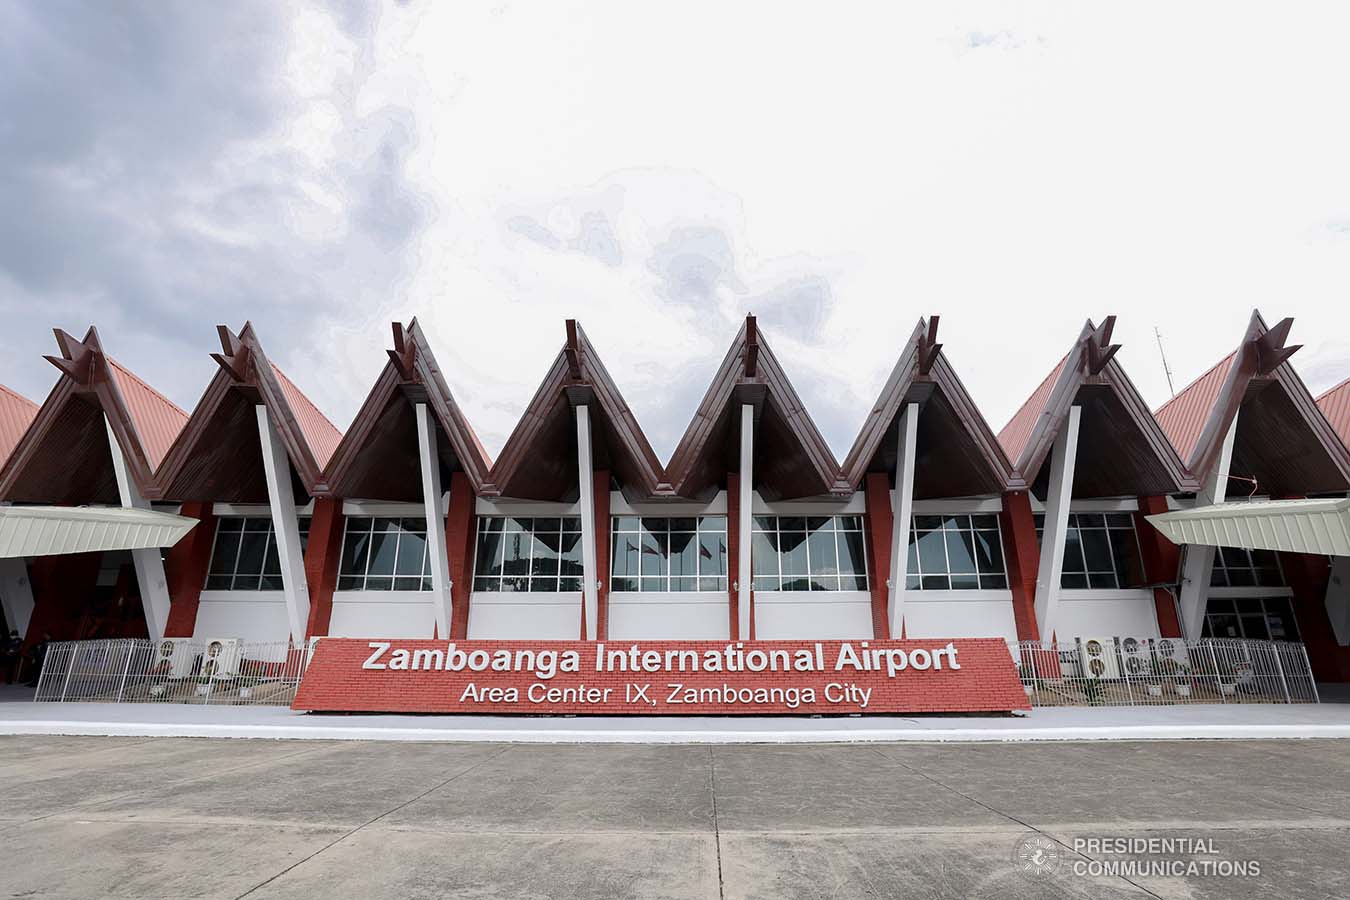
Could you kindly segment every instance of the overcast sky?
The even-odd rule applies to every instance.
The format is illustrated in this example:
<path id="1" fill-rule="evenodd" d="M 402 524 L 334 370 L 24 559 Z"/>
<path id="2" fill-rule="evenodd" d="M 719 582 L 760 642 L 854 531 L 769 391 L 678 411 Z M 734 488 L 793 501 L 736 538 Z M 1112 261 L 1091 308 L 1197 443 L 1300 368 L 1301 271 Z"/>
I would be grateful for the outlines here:
<path id="1" fill-rule="evenodd" d="M 1118 314 L 1119 359 L 1153 407 L 1169 397 L 1153 329 L 1159 327 L 1179 389 L 1234 347 L 1254 306 L 1270 320 L 1295 315 L 1296 367 L 1316 393 L 1350 376 L 1350 58 L 1346 4 L 1014 3 L 905 5 L 549 2 L 536 4 L 72 3 L 0 3 L 0 381 L 39 401 L 54 382 L 52 326 L 78 332 L 95 323 L 111 353 L 190 411 L 213 372 L 214 325 L 254 321 L 269 354 L 344 428 L 384 362 L 391 319 L 420 318 L 453 390 L 491 453 L 497 453 L 562 342 L 564 318 L 578 317 L 665 460 L 746 313 L 751 311 L 841 459 L 919 315 L 940 314 L 946 354 L 997 431 L 1072 343 L 1085 319 Z"/>

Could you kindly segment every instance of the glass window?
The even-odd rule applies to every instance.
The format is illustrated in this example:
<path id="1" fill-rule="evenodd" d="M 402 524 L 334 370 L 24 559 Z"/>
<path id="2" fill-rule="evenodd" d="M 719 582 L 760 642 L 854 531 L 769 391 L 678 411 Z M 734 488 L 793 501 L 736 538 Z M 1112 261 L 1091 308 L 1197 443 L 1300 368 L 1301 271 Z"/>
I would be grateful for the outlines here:
<path id="1" fill-rule="evenodd" d="M 278 550 L 270 516 L 218 517 L 211 561 L 205 586 L 205 590 L 279 590 L 283 588 Z M 302 554 L 307 544 L 311 517 L 298 517 Z"/>
<path id="2" fill-rule="evenodd" d="M 579 517 L 537 517 L 481 516 L 478 521 L 473 590 L 489 592 L 555 592 L 580 591 L 583 585 Z"/>
<path id="3" fill-rule="evenodd" d="M 911 524 L 906 583 L 906 590 L 950 590 L 1007 589 L 1007 582 L 998 519 L 997 515 L 915 515 Z"/>
<path id="4" fill-rule="evenodd" d="M 727 591 L 727 541 L 725 516 L 680 517 L 618 516 L 612 518 L 610 590 L 629 592 L 660 592 Z"/>
<path id="5" fill-rule="evenodd" d="M 866 557 L 861 516 L 755 516 L 752 530 L 753 586 L 755 590 L 774 591 L 814 591 L 867 590 Z"/>
<path id="6" fill-rule="evenodd" d="M 1122 589 L 1146 584 L 1133 515 L 1129 513 L 1070 513 L 1068 521 L 1060 586 L 1065 589 Z M 1035 516 L 1038 546 L 1043 534 L 1044 516 L 1039 514 Z"/>
<path id="7" fill-rule="evenodd" d="M 418 517 L 348 517 L 346 521 L 337 587 L 338 591 L 428 591 L 433 589 L 427 542 L 426 519 Z"/>
<path id="8" fill-rule="evenodd" d="M 1284 586 L 1284 581 L 1277 554 L 1271 551 L 1223 547 L 1216 551 L 1211 576 L 1211 586 L 1218 587 Z"/>
<path id="9" fill-rule="evenodd" d="M 1206 637 L 1257 640 L 1299 641 L 1299 632 L 1289 599 L 1284 597 L 1248 598 L 1229 598 L 1218 597 L 1209 599 L 1202 634 Z"/>

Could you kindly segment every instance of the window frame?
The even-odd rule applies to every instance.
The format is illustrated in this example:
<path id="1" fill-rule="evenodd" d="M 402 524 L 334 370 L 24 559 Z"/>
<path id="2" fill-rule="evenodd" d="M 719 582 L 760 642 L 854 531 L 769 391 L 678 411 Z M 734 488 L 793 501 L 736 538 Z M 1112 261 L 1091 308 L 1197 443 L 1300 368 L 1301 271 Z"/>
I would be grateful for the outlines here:
<path id="1" fill-rule="evenodd" d="M 1060 583 L 1060 591 L 1121 591 L 1142 590 L 1148 582 L 1136 520 L 1133 512 L 1088 510 L 1076 511 L 1071 509 L 1066 526 L 1064 553 L 1062 557 Z M 1132 534 L 1135 558 L 1138 562 L 1141 585 L 1122 584 L 1116 544 L 1111 540 L 1111 533 L 1128 531 Z M 1088 568 L 1087 553 L 1081 536 L 1084 531 L 1104 533 L 1112 567 L 1110 571 Z M 1070 551 L 1069 532 L 1078 532 L 1077 555 L 1082 565 L 1081 569 L 1069 570 L 1066 565 Z M 1043 540 L 1045 513 L 1035 513 L 1035 520 L 1038 552 Z M 1083 526 L 1079 517 L 1098 517 L 1103 524 Z M 1094 576 L 1099 579 L 1109 574 L 1114 584 L 1108 585 L 1093 585 Z M 1113 517 L 1128 518 L 1129 526 L 1111 524 Z M 1066 584 L 1066 579 L 1082 577 L 1083 584 Z M 1128 573 L 1128 559 L 1124 567 Z"/>
<path id="2" fill-rule="evenodd" d="M 211 551 L 202 588 L 204 592 L 233 592 L 258 593 L 284 590 L 284 572 L 281 568 L 273 520 L 270 515 L 216 515 Z M 228 574 L 217 570 L 217 557 L 223 526 L 233 522 L 240 522 L 238 530 L 225 530 L 226 534 L 237 534 L 241 536 L 246 533 L 264 533 L 265 537 L 260 567 L 256 573 L 239 573 L 240 546 L 235 547 L 233 564 Z M 297 516 L 297 520 L 302 556 L 306 549 L 312 517 L 307 515 Z M 248 530 L 247 521 L 265 521 L 267 526 L 265 530 Z M 241 587 L 235 584 L 240 578 L 257 579 L 257 586 Z M 277 556 L 277 569 L 275 573 L 268 571 L 268 559 L 274 551 Z M 212 581 L 221 578 L 229 578 L 229 587 L 213 586 Z M 267 578 L 275 578 L 277 587 L 264 586 Z"/>
<path id="3" fill-rule="evenodd" d="M 336 593 L 360 593 L 429 592 L 434 589 L 429 550 L 426 516 L 366 516 L 344 516 L 342 541 L 340 546 Z M 374 546 L 375 524 L 380 521 L 397 523 L 394 529 L 386 529 L 379 533 L 395 535 L 392 553 L 393 564 L 389 575 L 379 573 L 372 575 L 370 571 L 371 553 Z M 398 568 L 404 535 L 421 535 L 423 547 L 422 569 L 418 575 L 398 574 Z M 349 538 L 354 535 L 367 535 L 367 539 L 360 575 L 347 571 Z M 404 523 L 410 520 L 422 520 L 422 531 L 405 527 Z M 418 587 L 397 586 L 400 579 L 417 579 Z M 389 579 L 389 587 L 370 586 L 370 579 Z M 353 523 L 370 522 L 370 528 L 354 532 Z M 359 584 L 353 586 L 352 581 L 359 579 Z"/>
<path id="4" fill-rule="evenodd" d="M 867 545 L 867 526 L 862 513 L 830 513 L 821 515 L 765 513 L 753 515 L 751 523 L 751 586 L 755 592 L 802 593 L 821 593 L 868 592 L 871 588 L 870 555 Z M 778 537 L 784 533 L 782 521 L 801 518 L 804 527 L 799 532 L 805 535 L 802 545 L 805 565 L 803 573 L 783 574 L 783 553 Z M 834 545 L 835 573 L 812 573 L 811 558 L 811 538 L 824 530 L 809 528 L 810 520 L 826 519 L 830 522 L 829 533 L 835 536 Z M 858 534 L 862 555 L 862 573 L 853 572 L 845 576 L 840 570 L 842 535 Z M 755 536 L 772 533 L 776 574 L 757 572 L 764 554 L 755 551 Z M 816 586 L 815 578 L 834 578 L 838 587 Z M 783 581 L 804 579 L 807 586 L 799 588 L 784 588 Z M 861 586 L 843 587 L 844 578 L 861 579 Z M 858 527 L 840 528 L 841 520 L 855 520 Z M 759 580 L 772 578 L 778 583 L 775 587 L 763 586 Z M 765 529 L 762 524 L 767 520 L 773 520 L 773 529 Z M 792 528 L 786 531 L 790 534 L 799 533 L 798 529 Z"/>
<path id="5" fill-rule="evenodd" d="M 678 593 L 682 594 L 705 593 L 725 593 L 729 590 L 731 566 L 728 517 L 724 512 L 715 514 L 661 515 L 614 514 L 610 519 L 610 537 L 609 584 L 611 593 L 625 594 Z M 641 554 L 639 558 L 639 569 L 637 575 L 617 574 L 615 570 L 620 558 L 618 543 L 621 536 L 639 535 L 639 549 L 645 536 L 663 536 L 667 539 L 664 558 L 666 571 L 662 574 L 644 575 L 641 570 Z M 670 571 L 669 537 L 676 534 L 694 536 L 696 574 L 673 575 Z M 705 574 L 703 570 L 704 561 L 701 551 L 704 535 L 721 536 L 723 557 L 722 574 Z M 682 520 L 693 520 L 694 530 L 672 528 L 673 523 Z M 695 585 L 691 588 L 670 586 L 677 579 L 689 579 Z M 648 522 L 663 521 L 666 526 L 660 531 L 649 530 Z M 623 520 L 636 520 L 637 528 L 619 527 Z M 721 528 L 706 526 L 710 519 L 720 521 Z M 648 587 L 648 582 L 663 581 L 664 585 Z M 626 585 L 628 581 L 636 582 L 632 589 Z"/>
<path id="6" fill-rule="evenodd" d="M 572 594 L 583 592 L 585 572 L 565 576 L 561 570 L 566 559 L 561 541 L 564 535 L 576 535 L 578 543 L 577 565 L 581 567 L 584 557 L 579 548 L 582 533 L 580 515 L 515 515 L 493 513 L 475 515 L 474 549 L 471 570 L 471 593 L 512 594 L 520 595 L 558 593 Z M 557 575 L 534 574 L 534 549 L 538 535 L 559 537 Z M 526 570 L 525 574 L 509 575 L 500 570 L 505 565 L 506 534 L 528 534 L 529 557 L 524 558 Z M 479 567 L 484 534 L 502 534 L 497 559 L 499 571 L 496 575 L 480 574 Z M 536 530 L 534 522 L 555 520 L 559 521 L 559 530 Z M 513 531 L 506 527 L 507 521 L 530 522 L 530 528 Z M 506 583 L 525 580 L 524 590 L 506 589 Z M 501 528 L 485 530 L 484 524 L 491 521 L 501 521 Z M 535 588 L 535 581 L 553 583 L 551 588 Z M 575 523 L 575 529 L 568 527 L 569 523 Z M 565 580 L 569 586 L 562 587 Z M 496 587 L 487 587 L 494 582 Z"/>
<path id="7" fill-rule="evenodd" d="M 981 512 L 914 513 L 911 518 L 907 555 L 905 591 L 930 592 L 945 592 L 1008 591 L 1007 556 L 1000 517 L 997 513 Z M 971 552 L 975 569 L 974 573 L 952 572 L 947 534 L 970 533 L 973 547 L 980 533 L 997 533 L 1000 566 L 998 570 L 986 572 L 981 568 L 978 553 Z M 921 534 L 938 533 L 943 535 L 942 545 L 946 565 L 942 572 L 925 573 L 922 566 Z M 955 576 L 975 576 L 976 587 L 953 587 L 950 580 Z M 947 578 L 947 587 L 923 586 L 924 578 Z M 919 528 L 919 519 L 941 518 L 940 526 Z M 948 522 L 963 518 L 969 527 L 948 528 Z M 977 520 L 991 519 L 994 527 L 976 525 Z M 986 585 L 986 578 L 992 583 Z"/>

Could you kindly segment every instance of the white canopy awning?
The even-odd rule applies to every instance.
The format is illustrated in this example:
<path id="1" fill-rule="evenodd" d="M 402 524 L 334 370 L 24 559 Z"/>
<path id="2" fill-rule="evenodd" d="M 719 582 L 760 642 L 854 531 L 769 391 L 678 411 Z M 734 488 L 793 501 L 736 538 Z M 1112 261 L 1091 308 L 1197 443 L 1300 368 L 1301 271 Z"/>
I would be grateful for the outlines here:
<path id="1" fill-rule="evenodd" d="M 1301 500 L 1255 501 L 1219 504 L 1150 515 L 1147 520 L 1174 543 L 1234 547 L 1343 556 L 1350 556 L 1350 498 Z"/>
<path id="2" fill-rule="evenodd" d="M 39 556 L 97 551 L 170 547 L 186 535 L 196 523 L 196 519 L 139 508 L 96 507 L 0 506 L 0 558 Z"/>

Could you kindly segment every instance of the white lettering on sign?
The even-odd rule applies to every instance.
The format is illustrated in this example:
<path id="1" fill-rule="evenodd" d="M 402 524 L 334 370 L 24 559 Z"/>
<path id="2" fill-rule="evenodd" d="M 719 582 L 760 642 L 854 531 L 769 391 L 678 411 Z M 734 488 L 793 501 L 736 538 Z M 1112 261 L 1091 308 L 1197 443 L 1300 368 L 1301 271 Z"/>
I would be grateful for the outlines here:
<path id="1" fill-rule="evenodd" d="M 721 648 L 699 651 L 690 649 L 643 650 L 638 643 L 623 649 L 608 649 L 602 642 L 595 645 L 594 672 L 672 673 L 677 672 L 825 672 L 826 668 L 823 645 L 818 642 L 811 648 L 745 648 L 741 641 Z M 560 673 L 580 672 L 581 653 L 574 649 L 486 649 L 460 650 L 453 641 L 442 648 L 392 649 L 389 641 L 372 641 L 367 644 L 372 651 L 361 666 L 366 670 L 418 671 L 527 672 L 545 682 Z M 904 670 L 922 671 L 959 670 L 958 651 L 952 642 L 937 648 L 871 648 L 868 641 L 841 643 L 832 671 L 884 672 L 891 679 Z"/>

